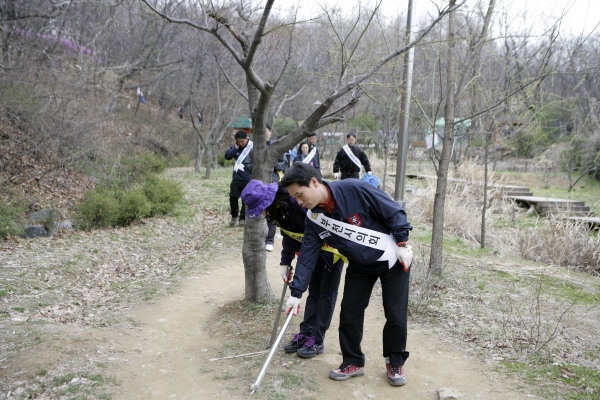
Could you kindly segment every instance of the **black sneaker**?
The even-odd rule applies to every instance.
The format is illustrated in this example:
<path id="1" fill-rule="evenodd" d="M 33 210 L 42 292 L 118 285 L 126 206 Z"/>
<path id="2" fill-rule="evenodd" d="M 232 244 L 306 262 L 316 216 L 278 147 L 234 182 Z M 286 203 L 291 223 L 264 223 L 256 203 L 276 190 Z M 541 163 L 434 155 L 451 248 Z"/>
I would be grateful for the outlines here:
<path id="1" fill-rule="evenodd" d="M 306 339 L 302 348 L 298 349 L 297 354 L 299 357 L 306 358 L 311 358 L 318 354 L 324 354 L 324 343 L 316 344 L 315 337 L 311 336 Z"/>
<path id="2" fill-rule="evenodd" d="M 302 348 L 304 344 L 308 337 L 300 333 L 296 333 L 294 337 L 289 343 L 284 346 L 284 351 L 287 353 L 293 353 L 297 352 L 300 348 Z"/>

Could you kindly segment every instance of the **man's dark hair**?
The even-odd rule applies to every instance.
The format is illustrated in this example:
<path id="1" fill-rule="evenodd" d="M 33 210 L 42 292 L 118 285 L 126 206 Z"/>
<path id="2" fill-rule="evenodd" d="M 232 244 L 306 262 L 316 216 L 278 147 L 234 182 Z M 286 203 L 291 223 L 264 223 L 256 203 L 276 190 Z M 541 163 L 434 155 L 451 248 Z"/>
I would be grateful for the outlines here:
<path id="1" fill-rule="evenodd" d="M 265 125 L 267 129 L 272 131 L 272 127 L 270 123 L 266 123 Z"/>
<path id="2" fill-rule="evenodd" d="M 309 186 L 311 180 L 314 176 L 319 183 L 323 183 L 321 177 L 317 170 L 312 166 L 308 164 L 300 163 L 294 163 L 291 167 L 287 169 L 281 182 L 282 187 L 287 187 L 294 183 L 298 184 L 300 186 Z"/>
<path id="3" fill-rule="evenodd" d="M 246 139 L 248 137 L 246 132 L 241 130 L 240 130 L 235 133 L 235 137 L 236 139 L 241 138 Z"/>
<path id="4" fill-rule="evenodd" d="M 318 136 L 317 135 L 317 133 L 315 132 L 313 132 L 309 134 L 308 137 Z"/>
<path id="5" fill-rule="evenodd" d="M 348 138 L 352 136 L 353 137 L 356 139 L 356 135 L 355 134 L 351 132 L 352 133 L 348 133 L 346 136 L 346 138 Z"/>

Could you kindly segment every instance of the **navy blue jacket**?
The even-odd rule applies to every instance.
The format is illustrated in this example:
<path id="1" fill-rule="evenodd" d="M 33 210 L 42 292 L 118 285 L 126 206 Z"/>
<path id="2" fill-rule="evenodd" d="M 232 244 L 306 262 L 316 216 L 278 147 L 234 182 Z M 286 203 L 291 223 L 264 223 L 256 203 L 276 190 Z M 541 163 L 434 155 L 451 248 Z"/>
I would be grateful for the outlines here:
<path id="1" fill-rule="evenodd" d="M 278 207 L 276 216 L 268 216 L 268 220 L 273 222 L 282 229 L 295 233 L 304 233 L 305 228 L 306 216 L 307 210 L 298 204 L 295 199 L 290 196 L 287 199 L 288 205 L 285 207 Z M 296 253 L 300 251 L 302 243 L 292 238 L 282 231 L 283 238 L 282 243 L 281 260 L 280 265 L 291 265 Z M 331 252 L 319 251 L 318 256 L 324 261 L 326 268 L 331 269 L 333 265 L 333 256 Z"/>
<path id="2" fill-rule="evenodd" d="M 311 160 L 315 169 L 317 169 L 321 174 L 319 155 L 319 151 L 317 147 L 316 153 L 312 160 Z M 309 142 L 309 153 L 311 152 L 316 145 L 314 144 L 310 144 Z"/>
<path id="3" fill-rule="evenodd" d="M 408 222 L 405 211 L 384 192 L 361 180 L 351 179 L 333 182 L 323 182 L 331 191 L 335 204 L 332 214 L 328 214 L 318 206 L 312 209 L 312 213 L 323 213 L 330 218 L 387 234 L 392 234 L 396 243 L 407 241 L 412 227 Z M 377 261 L 382 255 L 383 251 L 361 245 L 329 232 L 307 218 L 305 224 L 304 237 L 296 267 L 294 278 L 290 285 L 291 295 L 300 298 L 302 294 L 307 288 L 323 241 L 335 248 L 342 254 L 347 257 L 352 267 L 373 270 L 384 270 L 390 267 L 387 262 Z"/>
<path id="4" fill-rule="evenodd" d="M 233 172 L 232 179 L 247 182 L 251 180 L 252 169 L 253 153 L 253 149 L 252 149 L 242 163 L 244 166 L 244 171 L 239 170 Z M 233 144 L 225 153 L 225 159 L 228 160 L 234 159 L 237 160 L 246 147 L 236 149 Z"/>
<path id="5" fill-rule="evenodd" d="M 360 167 L 355 164 L 352 160 L 346 153 L 343 146 L 338 152 L 334 161 L 333 168 L 333 172 L 336 173 L 340 171 L 349 174 L 355 174 L 360 172 Z M 361 164 L 365 167 L 365 171 L 367 172 L 371 171 L 370 163 L 366 155 L 360 148 L 356 146 L 349 146 L 352 153 L 357 157 Z"/>

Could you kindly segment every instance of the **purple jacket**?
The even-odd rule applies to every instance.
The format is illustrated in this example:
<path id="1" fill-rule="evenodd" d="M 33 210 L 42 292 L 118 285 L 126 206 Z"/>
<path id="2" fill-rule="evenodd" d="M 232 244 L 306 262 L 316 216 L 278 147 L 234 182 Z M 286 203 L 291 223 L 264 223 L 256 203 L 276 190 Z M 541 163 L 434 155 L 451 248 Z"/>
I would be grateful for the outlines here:
<path id="1" fill-rule="evenodd" d="M 279 207 L 276 216 L 269 216 L 269 220 L 275 222 L 276 225 L 285 230 L 296 233 L 304 233 L 305 228 L 306 216 L 307 210 L 299 205 L 290 195 L 287 199 L 288 205 L 285 207 Z M 281 260 L 280 265 L 291 265 L 296 253 L 300 251 L 302 243 L 292 238 L 282 231 L 283 238 L 282 243 Z M 319 251 L 318 256 L 324 261 L 327 268 L 331 269 L 333 265 L 333 256 L 331 252 Z"/>

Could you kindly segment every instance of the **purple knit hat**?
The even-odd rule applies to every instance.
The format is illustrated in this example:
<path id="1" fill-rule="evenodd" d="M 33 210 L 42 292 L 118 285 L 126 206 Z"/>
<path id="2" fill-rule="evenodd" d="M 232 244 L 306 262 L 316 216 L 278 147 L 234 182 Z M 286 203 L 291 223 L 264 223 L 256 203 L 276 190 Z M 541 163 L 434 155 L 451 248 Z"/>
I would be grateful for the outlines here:
<path id="1" fill-rule="evenodd" d="M 247 217 L 250 219 L 255 219 L 259 217 L 263 211 L 273 203 L 278 188 L 278 184 L 277 182 L 266 185 L 261 180 L 251 180 L 242 192 L 241 196 L 243 201 L 248 207 Z"/>

